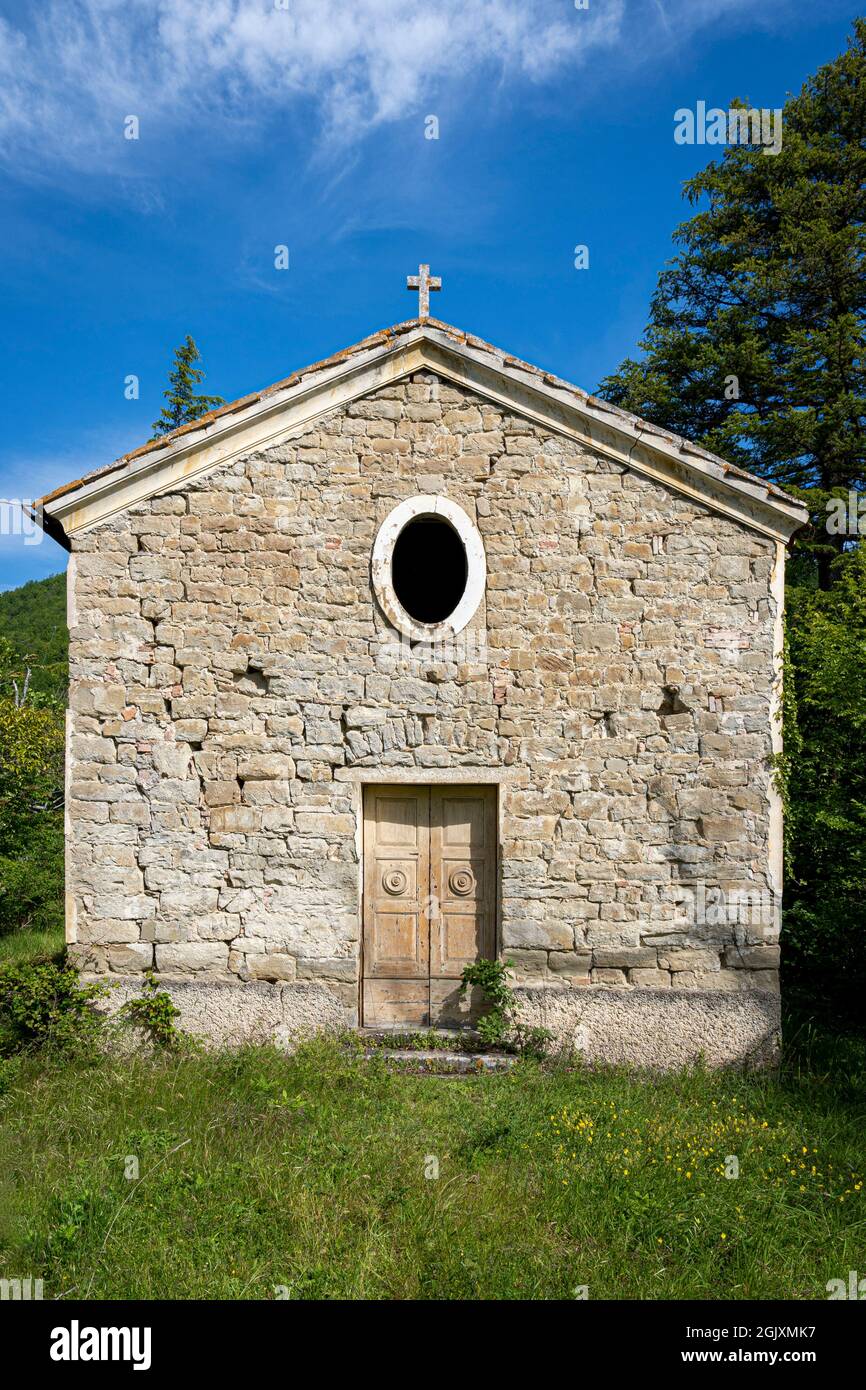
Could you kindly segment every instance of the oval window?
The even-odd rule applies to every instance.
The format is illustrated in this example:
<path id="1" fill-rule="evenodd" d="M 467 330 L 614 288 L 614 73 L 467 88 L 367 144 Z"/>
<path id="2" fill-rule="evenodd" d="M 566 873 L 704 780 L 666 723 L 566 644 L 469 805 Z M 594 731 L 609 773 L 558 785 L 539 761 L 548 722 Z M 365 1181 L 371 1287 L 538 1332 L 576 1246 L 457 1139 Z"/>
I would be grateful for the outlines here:
<path id="1" fill-rule="evenodd" d="M 419 640 L 436 640 L 461 631 L 472 618 L 483 596 L 486 579 L 486 562 L 480 534 L 464 510 L 449 499 L 435 496 L 419 496 L 397 505 L 381 525 L 372 552 L 372 578 L 376 596 L 387 617 L 402 633 Z"/>
<path id="2" fill-rule="evenodd" d="M 410 521 L 397 536 L 392 555 L 392 582 L 396 596 L 408 614 L 417 621 L 428 624 L 440 623 L 450 616 L 458 606 L 466 587 L 468 569 L 465 550 L 457 533 L 447 521 L 435 516 L 423 516 Z"/>

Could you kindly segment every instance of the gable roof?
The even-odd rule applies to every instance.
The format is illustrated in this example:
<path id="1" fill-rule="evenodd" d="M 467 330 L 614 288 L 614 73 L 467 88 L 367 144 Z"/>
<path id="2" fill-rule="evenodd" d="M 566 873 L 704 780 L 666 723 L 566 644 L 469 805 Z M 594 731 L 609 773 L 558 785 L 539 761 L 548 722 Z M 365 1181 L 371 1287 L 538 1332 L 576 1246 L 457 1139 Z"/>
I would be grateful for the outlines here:
<path id="1" fill-rule="evenodd" d="M 773 484 L 749 474 L 679 436 L 663 430 L 440 320 L 414 318 L 383 330 L 264 389 L 231 402 L 45 495 L 33 507 L 45 530 L 68 547 L 72 536 L 138 503 L 244 455 L 277 445 L 300 433 L 324 415 L 402 377 L 426 368 L 552 431 L 574 438 L 620 463 L 692 497 L 772 538 L 785 541 L 809 518 L 805 507 Z"/>

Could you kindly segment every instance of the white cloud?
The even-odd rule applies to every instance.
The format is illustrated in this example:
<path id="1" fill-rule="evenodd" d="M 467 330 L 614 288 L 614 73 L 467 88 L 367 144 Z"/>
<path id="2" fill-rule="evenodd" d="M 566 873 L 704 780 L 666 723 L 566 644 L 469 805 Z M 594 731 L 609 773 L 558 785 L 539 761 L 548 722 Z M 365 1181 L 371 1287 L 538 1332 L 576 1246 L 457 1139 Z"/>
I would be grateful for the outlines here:
<path id="1" fill-rule="evenodd" d="M 541 82 L 613 50 L 632 56 L 660 25 L 655 3 L 637 0 L 593 0 L 588 10 L 576 10 L 569 0 L 276 0 L 215 0 L 45 0 L 16 22 L 0 19 L 0 158 L 23 173 L 53 165 L 75 171 L 129 173 L 129 143 L 122 138 L 123 117 L 135 113 L 141 120 L 141 148 L 174 137 L 190 122 L 209 121 L 224 139 L 232 129 L 239 134 L 279 114 L 300 98 L 310 99 L 315 122 L 310 141 L 347 145 L 377 125 L 415 114 L 445 84 L 460 84 L 473 93 L 492 74 L 514 84 Z M 678 36 L 747 6 L 746 0 L 669 0 L 664 18 Z"/>
<path id="2" fill-rule="evenodd" d="M 115 427 L 83 429 L 77 432 L 82 442 L 75 447 L 59 448 L 50 452 L 24 451 L 7 454 L 0 465 L 0 503 L 30 503 L 61 485 L 82 476 L 120 456 L 124 451 L 141 443 L 141 439 Z"/>

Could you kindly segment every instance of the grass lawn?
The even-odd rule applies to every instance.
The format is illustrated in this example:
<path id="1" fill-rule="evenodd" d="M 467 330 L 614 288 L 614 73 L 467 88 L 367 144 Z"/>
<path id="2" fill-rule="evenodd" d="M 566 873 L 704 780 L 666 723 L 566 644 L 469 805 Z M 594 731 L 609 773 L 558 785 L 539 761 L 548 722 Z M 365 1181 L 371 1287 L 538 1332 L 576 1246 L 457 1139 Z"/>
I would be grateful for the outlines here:
<path id="1" fill-rule="evenodd" d="M 9 934 L 0 934 L 0 964 L 31 962 L 59 957 L 65 947 L 64 931 L 61 926 L 59 929 L 42 931 L 30 928 L 23 928 Z"/>
<path id="2" fill-rule="evenodd" d="M 463 1078 L 399 1075 L 335 1042 L 314 1042 L 290 1058 L 274 1050 L 76 1063 L 36 1057 L 0 1062 L 0 1277 L 43 1276 L 46 1298 L 270 1298 L 283 1285 L 291 1298 L 573 1298 L 583 1284 L 592 1298 L 826 1299 L 825 1285 L 866 1261 L 863 1053 L 856 1050 L 816 1061 L 814 1073 L 753 1076 L 689 1073 L 661 1078 L 520 1064 L 509 1074 Z M 739 1177 L 725 1177 L 727 1156 L 736 1156 Z"/>

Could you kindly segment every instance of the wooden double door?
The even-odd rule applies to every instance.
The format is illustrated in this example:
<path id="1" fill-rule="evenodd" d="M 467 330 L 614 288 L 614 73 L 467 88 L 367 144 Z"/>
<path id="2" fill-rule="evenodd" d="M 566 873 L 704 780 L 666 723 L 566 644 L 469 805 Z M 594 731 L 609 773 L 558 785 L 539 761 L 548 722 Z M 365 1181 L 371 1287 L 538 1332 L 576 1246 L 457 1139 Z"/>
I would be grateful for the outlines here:
<path id="1" fill-rule="evenodd" d="M 362 1017 L 365 1027 L 402 1027 L 454 1026 L 471 1021 L 472 1000 L 460 998 L 460 978 L 465 965 L 479 958 L 493 958 L 496 947 L 496 787 L 468 785 L 447 786 L 385 785 L 365 788 Z"/>

